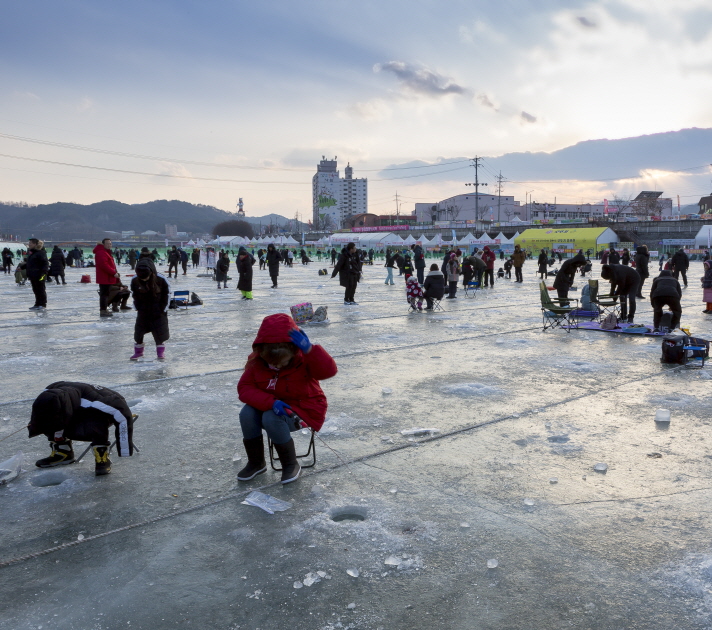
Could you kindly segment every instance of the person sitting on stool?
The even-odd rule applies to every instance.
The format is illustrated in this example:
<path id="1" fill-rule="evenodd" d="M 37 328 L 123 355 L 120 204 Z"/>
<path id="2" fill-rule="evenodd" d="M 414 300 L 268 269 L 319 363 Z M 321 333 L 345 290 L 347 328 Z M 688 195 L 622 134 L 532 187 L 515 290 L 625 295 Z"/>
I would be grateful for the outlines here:
<path id="1" fill-rule="evenodd" d="M 61 381 L 49 385 L 36 399 L 32 406 L 31 420 L 28 426 L 30 438 L 43 434 L 47 436 L 52 450 L 51 456 L 36 461 L 36 467 L 47 468 L 75 463 L 72 440 L 90 441 L 95 457 L 95 475 L 105 475 L 111 472 L 111 462 L 108 456 L 110 447 L 109 427 L 114 424 L 117 449 L 120 457 L 133 455 L 132 428 L 134 418 L 124 397 L 111 389 L 79 382 L 67 382 Z"/>
<path id="2" fill-rule="evenodd" d="M 630 267 L 616 264 L 609 265 L 605 263 L 601 270 L 601 278 L 610 281 L 611 285 L 611 294 L 620 298 L 621 311 L 620 309 L 621 321 L 627 320 L 628 323 L 633 323 L 636 309 L 636 297 L 638 286 L 640 281 L 640 277 L 636 270 Z M 630 310 L 628 312 L 628 302 L 630 306 Z"/>
<path id="3" fill-rule="evenodd" d="M 680 301 L 682 294 L 680 283 L 669 270 L 663 270 L 653 281 L 650 293 L 651 304 L 654 312 L 654 332 L 659 332 L 659 327 L 663 312 L 663 306 L 668 306 L 672 312 L 671 330 L 676 329 L 679 325 L 682 311 Z"/>

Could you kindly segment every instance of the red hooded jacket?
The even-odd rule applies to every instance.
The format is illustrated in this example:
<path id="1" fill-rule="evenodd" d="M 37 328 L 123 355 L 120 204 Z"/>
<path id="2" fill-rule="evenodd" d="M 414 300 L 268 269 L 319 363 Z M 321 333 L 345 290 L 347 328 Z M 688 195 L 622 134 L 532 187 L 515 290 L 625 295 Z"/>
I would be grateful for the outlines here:
<path id="1" fill-rule="evenodd" d="M 482 260 L 486 263 L 487 269 L 493 270 L 496 258 L 496 256 L 494 252 L 490 250 L 488 246 L 485 246 L 483 249 Z"/>
<path id="2" fill-rule="evenodd" d="M 275 401 L 280 400 L 291 406 L 294 412 L 316 431 L 320 430 L 326 417 L 327 401 L 318 381 L 333 377 L 337 372 L 336 362 L 321 346 L 314 344 L 307 355 L 299 350 L 288 366 L 279 370 L 272 370 L 259 355 L 256 348 L 256 344 L 269 343 L 292 342 L 288 332 L 298 327 L 290 315 L 284 314 L 275 314 L 264 318 L 253 344 L 254 352 L 250 354 L 245 370 L 238 383 L 237 390 L 240 400 L 260 411 L 271 410 Z"/>
<path id="3" fill-rule="evenodd" d="M 93 251 L 95 256 L 96 274 L 96 284 L 112 285 L 120 281 L 114 276 L 117 272 L 116 266 L 111 252 L 105 248 L 103 244 L 98 243 Z"/>

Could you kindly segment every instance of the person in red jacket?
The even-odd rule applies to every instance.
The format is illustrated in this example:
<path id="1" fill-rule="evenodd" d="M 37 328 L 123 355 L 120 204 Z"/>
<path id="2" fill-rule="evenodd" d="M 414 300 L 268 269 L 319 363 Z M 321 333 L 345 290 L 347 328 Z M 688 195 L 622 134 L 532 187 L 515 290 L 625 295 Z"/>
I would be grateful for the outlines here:
<path id="1" fill-rule="evenodd" d="M 112 311 L 108 309 L 110 290 L 111 286 L 119 282 L 120 275 L 117 270 L 111 250 L 112 246 L 112 241 L 108 238 L 104 238 L 100 244 L 97 244 L 93 251 L 95 256 L 96 274 L 96 282 L 99 286 L 100 304 L 100 317 L 108 317 L 113 315 Z"/>
<path id="2" fill-rule="evenodd" d="M 494 288 L 494 266 L 496 258 L 495 254 L 488 246 L 484 246 L 483 250 L 482 259 L 486 264 L 486 269 L 484 275 L 484 287 Z"/>
<path id="3" fill-rule="evenodd" d="M 316 431 L 320 430 L 326 417 L 327 401 L 318 381 L 333 377 L 337 372 L 336 363 L 323 347 L 311 344 L 307 336 L 288 314 L 274 314 L 264 318 L 257 334 L 243 374 L 237 385 L 239 399 L 245 404 L 239 415 L 248 464 L 238 473 L 238 481 L 247 481 L 267 471 L 262 432 L 263 428 L 275 446 L 282 466 L 281 482 L 285 484 L 294 481 L 299 477 L 301 470 L 290 433 L 301 428 L 300 420 Z"/>

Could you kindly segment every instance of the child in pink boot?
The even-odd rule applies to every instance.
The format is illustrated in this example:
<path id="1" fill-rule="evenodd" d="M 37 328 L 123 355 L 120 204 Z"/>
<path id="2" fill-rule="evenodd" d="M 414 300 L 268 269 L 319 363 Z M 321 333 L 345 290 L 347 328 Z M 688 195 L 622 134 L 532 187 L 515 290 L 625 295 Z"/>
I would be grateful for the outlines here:
<path id="1" fill-rule="evenodd" d="M 132 279 L 131 288 L 135 307 L 138 312 L 134 332 L 135 346 L 134 353 L 129 360 L 137 360 L 144 356 L 144 334 L 152 333 L 156 345 L 158 361 L 164 361 L 165 343 L 169 338 L 169 330 L 167 313 L 169 302 L 170 291 L 168 283 L 164 277 L 156 271 L 154 264 L 150 258 L 140 258 L 136 266 L 136 276 Z"/>

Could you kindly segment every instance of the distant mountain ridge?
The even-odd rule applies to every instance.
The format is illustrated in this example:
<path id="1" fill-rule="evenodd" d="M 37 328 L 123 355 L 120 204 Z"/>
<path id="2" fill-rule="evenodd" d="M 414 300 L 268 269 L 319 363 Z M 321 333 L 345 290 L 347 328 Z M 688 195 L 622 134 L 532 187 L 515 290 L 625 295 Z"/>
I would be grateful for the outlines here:
<path id="1" fill-rule="evenodd" d="M 86 205 L 70 202 L 60 202 L 27 207 L 9 203 L 0 203 L 0 229 L 4 233 L 33 234 L 41 238 L 43 233 L 92 234 L 107 231 L 134 231 L 138 234 L 150 230 L 163 234 L 166 224 L 176 225 L 179 231 L 191 234 L 208 234 L 220 222 L 238 218 L 237 214 L 224 211 L 212 206 L 195 204 L 177 200 L 157 200 L 140 204 L 127 204 L 112 200 Z M 244 219 L 253 225 L 286 224 L 288 219 L 276 214 L 271 214 L 264 217 L 245 217 Z"/>

